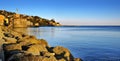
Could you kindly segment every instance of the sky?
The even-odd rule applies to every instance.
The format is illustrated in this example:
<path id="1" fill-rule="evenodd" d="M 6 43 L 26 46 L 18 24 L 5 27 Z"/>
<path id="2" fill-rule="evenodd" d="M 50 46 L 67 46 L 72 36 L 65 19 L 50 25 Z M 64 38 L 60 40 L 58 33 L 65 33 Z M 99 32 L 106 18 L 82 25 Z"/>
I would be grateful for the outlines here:
<path id="1" fill-rule="evenodd" d="M 39 16 L 43 18 L 50 19 L 54 19 L 58 22 L 59 22 L 63 25 L 120 25 L 120 0 L 0 0 L 0 10 L 5 10 L 13 12 L 16 12 L 16 9 L 18 9 L 18 13 L 23 14 L 31 15 L 35 16 Z"/>

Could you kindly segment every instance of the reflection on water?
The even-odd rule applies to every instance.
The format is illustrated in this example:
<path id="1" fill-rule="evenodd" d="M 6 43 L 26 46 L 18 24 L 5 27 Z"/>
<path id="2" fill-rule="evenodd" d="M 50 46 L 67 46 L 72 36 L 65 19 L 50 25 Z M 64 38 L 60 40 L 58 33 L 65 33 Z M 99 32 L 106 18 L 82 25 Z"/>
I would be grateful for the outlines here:
<path id="1" fill-rule="evenodd" d="M 70 50 L 75 57 L 80 57 L 85 61 L 120 61 L 120 27 L 40 27 L 38 28 L 30 28 L 27 30 L 29 35 L 34 35 L 38 38 L 42 38 L 46 39 L 51 46 L 59 46 L 57 45 L 63 46 L 70 49 Z"/>
<path id="2" fill-rule="evenodd" d="M 28 34 L 37 36 L 38 37 L 45 35 L 48 36 L 54 37 L 55 35 L 54 36 L 55 32 L 55 28 L 51 27 L 53 28 L 48 28 L 44 27 L 46 28 L 42 27 L 40 28 L 28 28 Z"/>

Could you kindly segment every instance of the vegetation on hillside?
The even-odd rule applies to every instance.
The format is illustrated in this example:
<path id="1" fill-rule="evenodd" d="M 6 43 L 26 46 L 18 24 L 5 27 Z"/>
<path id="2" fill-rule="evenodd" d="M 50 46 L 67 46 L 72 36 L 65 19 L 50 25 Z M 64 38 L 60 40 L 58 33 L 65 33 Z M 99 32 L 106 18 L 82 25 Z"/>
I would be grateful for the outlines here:
<path id="1" fill-rule="evenodd" d="M 0 10 L 0 15 L 4 15 L 5 16 L 5 18 L 11 19 L 11 22 L 13 20 L 19 22 L 19 21 L 17 21 L 19 19 L 19 20 L 23 20 L 25 22 L 25 24 L 27 24 L 27 26 L 60 26 L 60 23 L 56 22 L 54 19 L 49 20 L 49 19 L 42 18 L 38 16 L 29 16 L 30 15 L 18 14 L 14 12 L 9 12 L 4 10 Z M 17 18 L 17 19 L 16 19 Z M 24 19 L 24 20 L 23 19 Z M 29 22 L 29 23 L 28 23 Z M 22 24 L 21 24 L 22 25 Z"/>

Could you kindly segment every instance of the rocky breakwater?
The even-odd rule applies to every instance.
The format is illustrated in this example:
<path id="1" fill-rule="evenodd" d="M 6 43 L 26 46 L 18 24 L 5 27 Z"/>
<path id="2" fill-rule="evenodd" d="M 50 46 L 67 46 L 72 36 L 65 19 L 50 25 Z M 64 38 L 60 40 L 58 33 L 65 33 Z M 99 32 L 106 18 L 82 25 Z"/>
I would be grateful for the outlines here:
<path id="1" fill-rule="evenodd" d="M 74 58 L 68 49 L 61 46 L 51 47 L 49 45 L 44 39 L 37 39 L 36 37 L 29 35 L 28 35 L 21 33 L 16 32 L 11 30 L 7 30 L 4 28 L 2 28 L 2 30 L 0 26 L 1 31 L 0 32 L 1 37 L 0 35 L 0 43 L 4 44 L 3 45 L 4 54 L 5 58 L 4 56 L 5 61 L 83 61 L 79 58 Z"/>

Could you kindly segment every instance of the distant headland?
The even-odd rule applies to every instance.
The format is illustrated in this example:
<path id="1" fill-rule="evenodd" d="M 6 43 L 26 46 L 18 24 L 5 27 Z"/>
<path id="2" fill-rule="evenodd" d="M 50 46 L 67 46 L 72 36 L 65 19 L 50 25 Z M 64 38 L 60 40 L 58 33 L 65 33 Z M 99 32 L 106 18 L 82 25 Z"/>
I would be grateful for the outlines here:
<path id="1" fill-rule="evenodd" d="M 23 14 L 19 14 L 14 12 L 10 12 L 5 10 L 0 10 L 0 16 L 2 16 L 2 18 L 0 18 L 1 19 L 0 24 L 1 25 L 3 25 L 4 20 L 2 19 L 6 19 L 6 23 L 7 21 L 9 25 L 13 27 L 33 27 L 46 26 L 60 26 L 62 25 L 58 22 L 57 22 L 53 19 L 49 20 L 49 19 L 42 18 L 38 16 L 31 16 Z"/>

